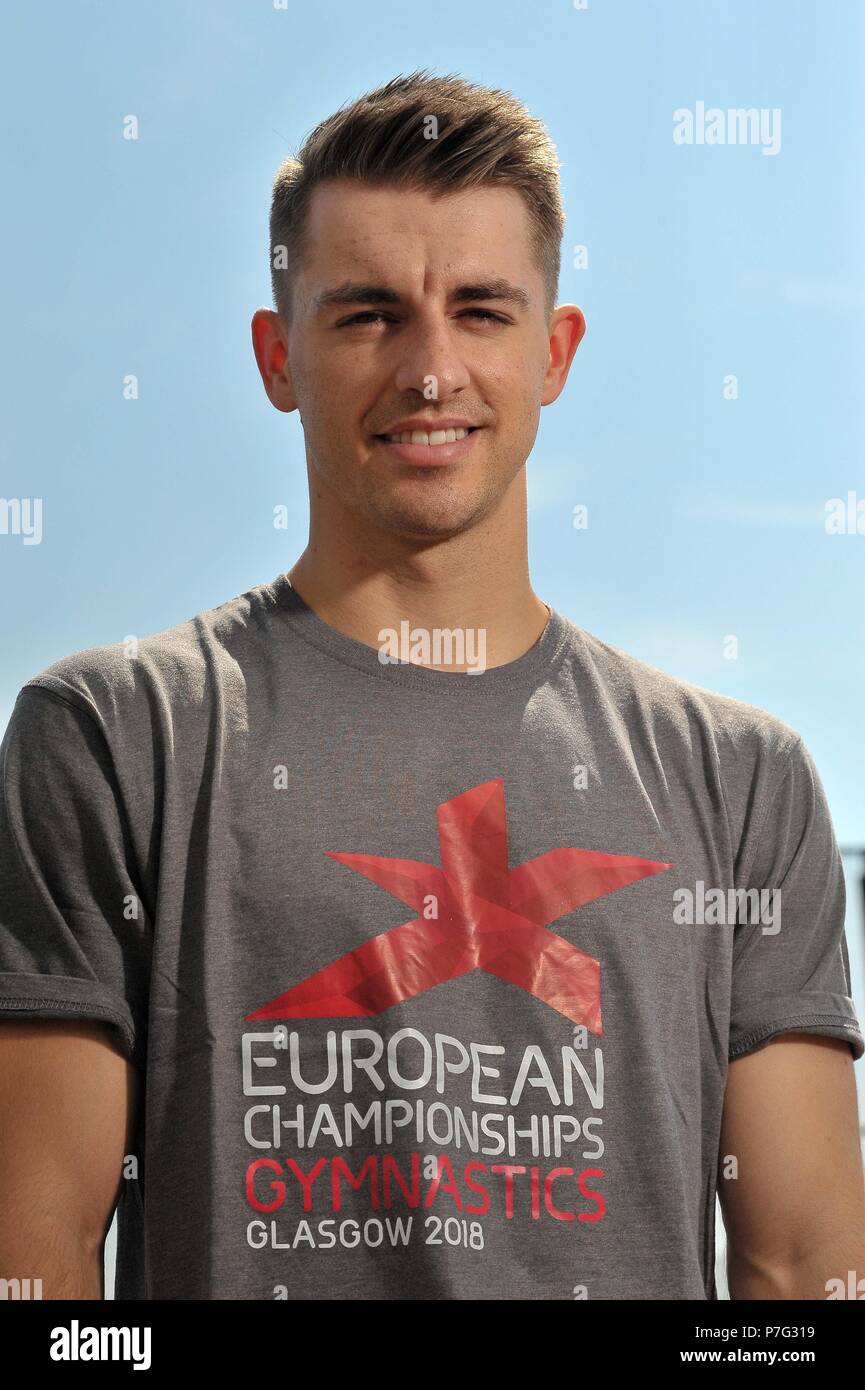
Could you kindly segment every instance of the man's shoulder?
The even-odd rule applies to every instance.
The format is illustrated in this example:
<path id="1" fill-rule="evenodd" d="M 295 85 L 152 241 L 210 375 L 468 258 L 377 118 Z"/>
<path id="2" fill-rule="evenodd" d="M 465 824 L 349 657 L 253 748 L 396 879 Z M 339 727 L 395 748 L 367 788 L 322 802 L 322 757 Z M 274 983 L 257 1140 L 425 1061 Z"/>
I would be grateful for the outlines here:
<path id="1" fill-rule="evenodd" d="M 154 694 L 169 705 L 201 706 L 216 680 L 242 684 L 240 665 L 258 636 L 263 636 L 268 615 L 275 605 L 272 585 L 262 583 L 170 626 L 146 635 L 129 634 L 116 643 L 94 645 L 65 655 L 26 680 L 19 691 L 19 698 L 26 692 L 42 690 L 106 724 L 131 715 L 137 708 L 148 707 Z"/>
<path id="2" fill-rule="evenodd" d="M 801 740 L 797 730 L 777 715 L 759 706 L 673 675 L 617 647 L 569 621 L 573 648 L 585 675 L 593 676 L 604 698 L 616 708 L 632 730 L 643 728 L 660 745 L 674 743 L 699 757 L 701 749 L 712 747 L 719 755 L 741 756 L 766 754 L 783 757 Z"/>

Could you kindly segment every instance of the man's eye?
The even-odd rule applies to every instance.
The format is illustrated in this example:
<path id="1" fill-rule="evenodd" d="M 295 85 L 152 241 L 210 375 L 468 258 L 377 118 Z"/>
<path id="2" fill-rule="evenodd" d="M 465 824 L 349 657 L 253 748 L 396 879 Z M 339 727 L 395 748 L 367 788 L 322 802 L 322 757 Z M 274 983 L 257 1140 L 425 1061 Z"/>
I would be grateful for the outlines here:
<path id="1" fill-rule="evenodd" d="M 368 324 L 388 320 L 388 316 L 380 311 L 369 310 L 353 315 L 340 323 L 337 327 L 345 327 Z M 484 321 L 493 322 L 503 324 L 507 323 L 507 319 L 495 312 L 479 308 L 466 310 L 460 317 L 467 317 L 472 316 Z"/>
<path id="2" fill-rule="evenodd" d="M 379 311 L 364 311 L 364 312 L 353 315 L 339 324 L 338 327 L 343 327 L 368 323 L 385 318 L 385 316 Z"/>

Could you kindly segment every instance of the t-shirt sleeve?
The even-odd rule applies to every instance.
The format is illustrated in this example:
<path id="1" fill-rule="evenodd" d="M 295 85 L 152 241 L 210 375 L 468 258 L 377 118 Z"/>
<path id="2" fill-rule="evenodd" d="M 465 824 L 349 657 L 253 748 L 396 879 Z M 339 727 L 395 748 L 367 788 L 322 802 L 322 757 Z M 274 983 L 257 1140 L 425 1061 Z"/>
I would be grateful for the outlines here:
<path id="1" fill-rule="evenodd" d="M 27 685 L 20 690 L 0 750 L 0 1018 L 87 1018 L 111 1024 L 121 1052 L 140 1067 L 144 1058 L 151 925 L 137 878 L 127 817 L 108 743 L 99 716 L 41 686 Z"/>
<path id="2" fill-rule="evenodd" d="M 793 737 L 762 809 L 746 833 L 737 884 L 751 890 L 747 908 L 742 896 L 734 930 L 729 1060 L 746 1054 L 784 1032 L 804 1032 L 840 1038 L 850 1044 L 855 1060 L 865 1054 L 865 1046 L 851 995 L 849 960 L 844 928 L 846 894 L 842 864 L 822 783 L 811 756 L 800 736 Z"/>

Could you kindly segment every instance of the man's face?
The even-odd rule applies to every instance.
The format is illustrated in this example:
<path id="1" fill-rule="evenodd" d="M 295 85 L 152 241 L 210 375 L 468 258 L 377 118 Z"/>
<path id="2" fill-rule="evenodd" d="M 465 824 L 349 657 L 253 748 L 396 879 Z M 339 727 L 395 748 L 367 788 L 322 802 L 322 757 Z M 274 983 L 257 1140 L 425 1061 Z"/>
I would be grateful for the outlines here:
<path id="1" fill-rule="evenodd" d="M 540 406 L 558 394 L 565 378 L 550 382 L 550 331 L 543 280 L 531 249 L 529 217 L 522 197 L 512 189 L 486 188 L 444 195 L 338 180 L 317 186 L 311 199 L 306 230 L 306 255 L 295 279 L 282 400 L 271 397 L 282 409 L 300 409 L 312 486 L 323 503 L 335 495 L 343 507 L 389 532 L 416 538 L 443 538 L 468 529 L 496 508 L 524 465 L 536 438 Z M 405 443 L 392 436 L 450 429 L 468 437 Z"/>

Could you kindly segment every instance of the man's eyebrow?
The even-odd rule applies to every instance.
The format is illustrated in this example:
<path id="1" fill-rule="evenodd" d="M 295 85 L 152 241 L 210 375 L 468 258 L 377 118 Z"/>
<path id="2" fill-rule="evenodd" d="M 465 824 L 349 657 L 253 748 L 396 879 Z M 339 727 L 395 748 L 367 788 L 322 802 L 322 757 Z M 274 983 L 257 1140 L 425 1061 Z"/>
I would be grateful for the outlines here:
<path id="1" fill-rule="evenodd" d="M 529 293 L 522 287 L 514 284 L 501 277 L 494 277 L 477 283 L 462 285 L 455 290 L 452 297 L 457 301 L 496 300 L 508 302 L 527 309 L 532 301 Z"/>
<path id="2" fill-rule="evenodd" d="M 314 303 L 316 311 L 333 306 L 359 304 L 373 304 L 377 303 L 398 304 L 401 298 L 395 291 L 384 286 L 366 282 L 345 281 L 341 284 L 316 296 Z"/>
<path id="3" fill-rule="evenodd" d="M 365 304 L 383 304 L 396 305 L 402 302 L 401 297 L 395 290 L 372 282 L 344 281 L 340 285 L 320 293 L 314 301 L 316 313 L 329 307 Z M 522 287 L 514 284 L 501 277 L 493 277 L 480 282 L 459 285 L 450 297 L 457 302 L 496 300 L 511 303 L 523 308 L 529 308 L 531 301 L 529 293 Z"/>

